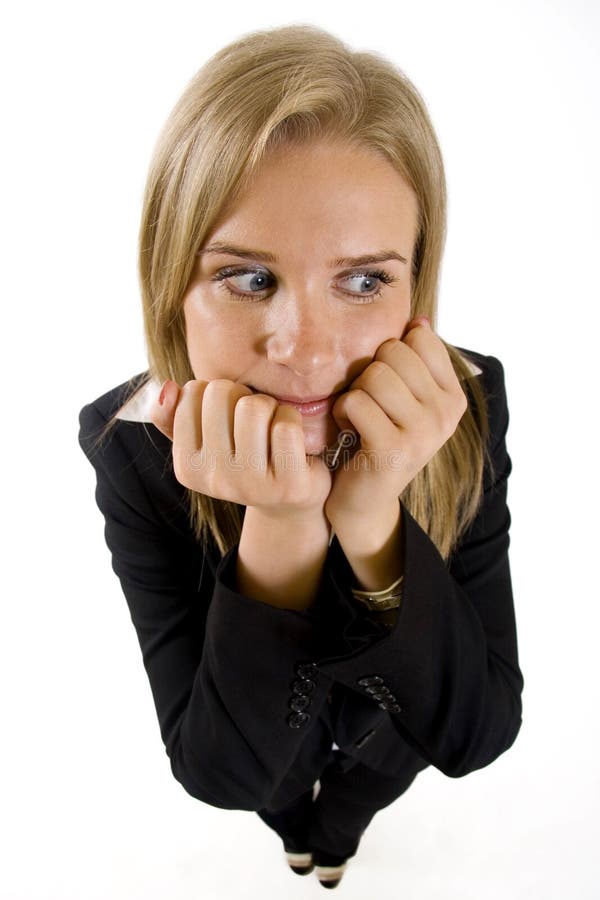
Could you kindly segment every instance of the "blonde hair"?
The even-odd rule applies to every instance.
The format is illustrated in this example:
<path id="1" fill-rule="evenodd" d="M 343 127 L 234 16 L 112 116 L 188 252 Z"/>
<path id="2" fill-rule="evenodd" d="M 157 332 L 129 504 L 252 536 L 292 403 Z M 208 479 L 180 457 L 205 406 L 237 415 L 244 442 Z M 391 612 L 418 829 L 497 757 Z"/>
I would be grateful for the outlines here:
<path id="1" fill-rule="evenodd" d="M 344 140 L 384 156 L 409 184 L 417 196 L 419 212 L 418 232 L 412 262 L 412 316 L 427 315 L 435 331 L 438 281 L 446 230 L 446 189 L 443 163 L 437 139 L 423 99 L 406 75 L 375 53 L 355 52 L 327 31 L 308 25 L 293 25 L 249 33 L 226 46 L 210 58 L 188 85 L 168 119 L 156 145 L 146 185 L 139 240 L 139 268 L 149 365 L 148 376 L 160 382 L 170 378 L 181 385 L 195 377 L 188 357 L 182 306 L 197 252 L 227 204 L 232 202 L 270 150 L 288 141 L 303 142 L 324 138 Z M 481 500 L 484 453 L 489 463 L 487 406 L 483 387 L 457 349 L 444 342 L 456 373 L 468 391 L 469 406 L 453 435 L 409 484 L 399 498 L 447 559 L 476 515 Z M 210 533 L 223 554 L 240 539 L 243 506 L 188 490 L 190 522 L 198 541 L 206 542 Z"/>

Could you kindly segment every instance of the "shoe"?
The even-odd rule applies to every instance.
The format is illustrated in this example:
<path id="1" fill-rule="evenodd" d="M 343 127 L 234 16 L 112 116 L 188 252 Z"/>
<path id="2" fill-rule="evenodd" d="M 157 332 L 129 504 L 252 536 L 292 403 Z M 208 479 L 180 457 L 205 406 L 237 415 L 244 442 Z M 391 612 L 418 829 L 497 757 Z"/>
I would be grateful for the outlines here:
<path id="1" fill-rule="evenodd" d="M 331 889 L 337 887 L 339 884 L 346 868 L 347 863 L 345 862 L 337 866 L 323 866 L 317 865 L 315 868 L 316 875 L 321 885 L 326 888 Z"/>
<path id="2" fill-rule="evenodd" d="M 306 875 L 311 873 L 314 868 L 312 853 L 308 852 L 301 853 L 285 849 L 286 861 L 294 873 L 301 875 Z"/>
<path id="3" fill-rule="evenodd" d="M 335 888 L 339 884 L 341 880 L 347 865 L 348 859 L 340 856 L 337 856 L 322 852 L 319 850 L 313 850 L 315 866 L 315 873 L 322 886 L 326 888 Z"/>

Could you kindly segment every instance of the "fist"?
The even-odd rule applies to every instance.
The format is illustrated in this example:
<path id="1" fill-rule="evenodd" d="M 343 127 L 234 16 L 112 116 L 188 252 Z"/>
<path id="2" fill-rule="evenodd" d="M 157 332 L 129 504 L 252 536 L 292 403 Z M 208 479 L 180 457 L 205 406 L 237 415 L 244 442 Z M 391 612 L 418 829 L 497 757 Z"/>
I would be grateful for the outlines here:
<path id="1" fill-rule="evenodd" d="M 173 460 L 175 476 L 181 484 L 197 492 L 220 499 L 268 510 L 271 514 L 284 516 L 302 510 L 323 509 L 332 484 L 332 474 L 321 458 L 306 455 L 301 412 L 288 405 L 282 405 L 269 395 L 253 393 L 246 385 L 226 379 L 191 380 L 181 387 L 173 381 L 166 381 L 161 393 L 163 404 L 157 400 L 151 411 L 151 419 L 154 425 L 173 442 Z"/>

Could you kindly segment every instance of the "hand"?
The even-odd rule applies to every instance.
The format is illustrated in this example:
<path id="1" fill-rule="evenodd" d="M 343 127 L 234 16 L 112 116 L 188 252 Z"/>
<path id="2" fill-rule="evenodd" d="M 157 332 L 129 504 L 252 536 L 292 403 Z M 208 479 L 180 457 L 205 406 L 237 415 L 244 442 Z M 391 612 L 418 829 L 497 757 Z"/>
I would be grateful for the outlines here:
<path id="1" fill-rule="evenodd" d="M 225 379 L 216 379 L 211 381 L 191 380 L 181 387 L 171 380 L 165 383 L 163 404 L 155 403 L 151 411 L 151 420 L 159 430 L 173 441 L 173 461 L 176 479 L 183 485 L 206 495 L 260 509 L 270 515 L 281 516 L 323 509 L 332 484 L 332 474 L 320 457 L 306 457 L 301 412 L 265 394 L 255 394 L 245 385 Z"/>
<path id="2" fill-rule="evenodd" d="M 377 509 L 390 509 L 410 482 L 452 435 L 467 408 L 467 398 L 455 373 L 447 350 L 426 321 L 419 318 L 409 322 L 403 340 L 391 339 L 381 343 L 372 361 L 333 405 L 332 414 L 341 430 L 353 429 L 360 439 L 360 448 L 353 457 L 335 470 L 333 487 L 325 505 L 326 515 L 336 531 L 358 516 L 373 515 Z"/>

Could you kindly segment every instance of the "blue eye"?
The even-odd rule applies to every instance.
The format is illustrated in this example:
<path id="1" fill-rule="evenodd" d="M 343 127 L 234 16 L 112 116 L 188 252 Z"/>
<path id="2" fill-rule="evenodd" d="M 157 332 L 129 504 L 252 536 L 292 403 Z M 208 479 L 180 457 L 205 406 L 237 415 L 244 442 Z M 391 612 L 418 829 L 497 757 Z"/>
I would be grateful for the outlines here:
<path id="1" fill-rule="evenodd" d="M 261 294 L 271 286 L 270 281 L 272 277 L 269 273 L 261 270 L 246 268 L 228 268 L 222 270 L 214 276 L 213 280 L 221 282 L 219 286 L 226 290 L 232 296 L 238 298 Z M 225 280 L 241 279 L 243 278 L 247 279 L 245 284 L 239 285 L 240 291 L 231 291 Z"/>
<path id="2" fill-rule="evenodd" d="M 382 285 L 388 285 L 394 283 L 397 279 L 386 271 L 378 269 L 351 273 L 342 277 L 341 281 L 351 281 L 355 280 L 362 281 L 367 288 L 366 290 L 357 292 L 351 291 L 343 291 L 350 296 L 356 298 L 354 302 L 359 303 L 369 303 L 382 295 Z"/>
<path id="3" fill-rule="evenodd" d="M 366 291 L 359 290 L 358 294 L 363 294 L 371 296 L 380 293 L 380 286 L 377 281 L 385 281 L 384 273 L 369 272 L 365 273 L 357 273 L 346 276 L 343 280 L 348 281 L 356 280 L 363 281 L 363 285 L 366 283 Z"/>

